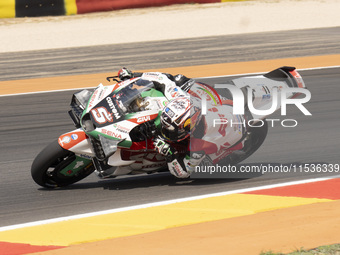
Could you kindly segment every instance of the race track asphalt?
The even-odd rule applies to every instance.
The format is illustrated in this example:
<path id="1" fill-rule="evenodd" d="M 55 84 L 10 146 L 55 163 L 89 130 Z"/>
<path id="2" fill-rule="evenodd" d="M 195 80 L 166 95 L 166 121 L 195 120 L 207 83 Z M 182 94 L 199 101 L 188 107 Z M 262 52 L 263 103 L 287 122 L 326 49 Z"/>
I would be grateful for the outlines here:
<path id="1" fill-rule="evenodd" d="M 42 189 L 33 182 L 30 176 L 30 166 L 34 158 L 43 147 L 62 133 L 74 129 L 67 113 L 69 102 L 73 91 L 35 94 L 5 97 L 0 98 L 1 138 L 0 157 L 0 226 L 4 226 L 33 221 L 146 203 L 203 194 L 306 178 L 321 175 L 291 174 L 268 174 L 246 179 L 233 179 L 180 181 L 168 174 L 162 174 L 105 180 L 99 180 L 93 175 L 78 183 L 64 189 L 50 190 Z M 300 123 L 294 128 L 284 128 L 278 125 L 269 129 L 268 137 L 260 149 L 243 163 L 281 163 L 285 164 L 298 163 L 339 163 L 338 155 L 340 135 L 339 120 L 340 68 L 300 71 L 312 96 L 311 101 L 306 106 L 313 116 L 304 116 L 300 111 L 293 107 L 288 108 L 289 118 L 295 119 Z M 160 67 L 175 66 L 181 63 L 194 65 L 215 63 L 215 57 L 217 62 L 227 62 L 295 56 L 300 51 L 302 56 L 340 53 L 339 45 L 334 43 L 338 35 L 339 28 L 327 30 L 310 30 L 287 32 L 297 36 L 306 33 L 311 36 L 303 36 L 295 43 L 301 46 L 296 52 L 287 53 L 294 45 L 291 40 L 281 38 L 281 44 L 276 48 L 268 42 L 275 41 L 279 33 L 265 33 L 261 35 L 245 35 L 253 38 L 252 44 L 242 36 L 232 36 L 234 40 L 233 45 L 249 44 L 250 54 L 243 49 L 238 52 L 232 51 L 235 58 L 217 58 L 222 50 L 220 44 L 226 38 L 217 38 L 206 46 L 205 53 L 192 54 L 189 60 L 167 61 L 166 57 L 160 60 Z M 101 55 L 104 61 L 99 57 L 93 62 L 82 54 L 85 49 L 94 57 L 101 47 L 72 49 L 75 69 L 71 72 L 69 66 L 62 64 L 55 66 L 56 51 L 51 51 L 50 59 L 45 52 L 37 52 L 49 59 L 43 66 L 38 54 L 31 52 L 22 53 L 21 56 L 30 55 L 29 59 L 21 62 L 24 66 L 19 65 L 15 60 L 21 54 L 0 54 L 1 59 L 8 55 L 7 65 L 1 60 L 2 80 L 83 73 L 88 71 L 101 72 L 116 69 L 126 63 L 111 65 L 110 61 L 119 63 L 109 57 L 109 50 Z M 150 57 L 148 61 L 132 67 L 135 69 L 155 68 Z M 228 78 L 219 78 L 199 80 L 209 84 L 220 83 Z M 319 44 L 311 34 L 319 35 L 327 32 L 327 36 Z M 178 52 L 187 52 L 188 42 L 182 44 L 177 44 Z M 170 54 L 173 49 L 167 49 L 168 42 L 164 42 L 163 56 Z M 303 52 L 303 45 L 312 45 L 314 42 L 314 48 Z M 287 52 L 276 50 L 286 46 Z M 283 118 L 277 113 L 272 118 Z M 65 59 L 63 63 L 70 63 L 70 59 Z M 322 48 L 322 52 L 314 53 Z M 98 65 L 98 69 L 90 68 Z M 215 55 L 210 53 L 215 49 Z M 223 45 L 230 45 L 229 41 Z"/>

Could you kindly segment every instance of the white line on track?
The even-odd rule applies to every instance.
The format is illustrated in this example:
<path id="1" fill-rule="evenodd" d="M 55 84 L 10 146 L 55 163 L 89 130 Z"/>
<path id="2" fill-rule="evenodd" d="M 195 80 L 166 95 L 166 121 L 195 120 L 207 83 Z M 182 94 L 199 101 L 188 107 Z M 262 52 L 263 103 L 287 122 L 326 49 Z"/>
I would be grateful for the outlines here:
<path id="1" fill-rule="evenodd" d="M 50 93 L 68 91 L 78 90 L 87 89 L 91 89 L 96 87 L 87 87 L 85 88 L 74 88 L 58 90 L 41 91 L 33 92 L 22 93 L 10 94 L 0 95 L 0 97 L 18 96 L 23 95 L 28 95 L 39 94 Z M 226 75 L 218 76 L 198 77 L 195 78 L 199 79 L 206 79 L 215 78 L 230 77 L 237 76 L 252 75 L 256 75 L 265 73 L 267 72 L 258 72 L 254 73 L 246 73 L 238 74 Z M 331 69 L 340 68 L 340 66 L 328 66 L 324 67 L 307 68 L 303 69 L 296 69 L 299 71 L 318 70 L 327 69 Z"/>
<path id="2" fill-rule="evenodd" d="M 228 191 L 209 194 L 170 200 L 150 203 L 138 205 L 106 210 L 88 213 L 56 218 L 26 223 L 0 227 L 0 232 L 41 225 L 54 223 L 72 220 L 80 219 L 90 217 L 122 212 L 134 210 L 159 206 L 172 204 L 181 202 L 192 201 L 201 199 L 242 193 L 260 190 L 281 187 L 303 184 L 316 182 L 340 178 L 340 174 L 335 176 L 322 178 L 316 178 L 275 184 L 261 186 L 249 188 L 239 189 Z"/>

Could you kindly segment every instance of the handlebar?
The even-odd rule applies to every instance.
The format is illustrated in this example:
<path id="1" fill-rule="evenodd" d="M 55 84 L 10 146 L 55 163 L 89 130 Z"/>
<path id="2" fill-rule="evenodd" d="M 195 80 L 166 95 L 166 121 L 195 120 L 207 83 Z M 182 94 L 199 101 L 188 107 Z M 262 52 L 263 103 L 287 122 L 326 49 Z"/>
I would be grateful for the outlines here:
<path id="1" fill-rule="evenodd" d="M 107 81 L 110 82 L 112 78 L 112 81 L 120 82 L 120 80 L 116 79 L 120 77 L 116 76 L 112 76 L 110 77 L 106 77 Z"/>

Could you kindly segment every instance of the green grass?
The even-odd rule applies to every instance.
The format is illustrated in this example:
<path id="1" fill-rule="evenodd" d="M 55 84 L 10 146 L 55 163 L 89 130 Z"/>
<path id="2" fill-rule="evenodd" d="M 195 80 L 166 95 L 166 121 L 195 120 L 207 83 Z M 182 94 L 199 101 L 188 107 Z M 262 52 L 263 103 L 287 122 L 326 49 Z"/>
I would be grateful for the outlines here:
<path id="1" fill-rule="evenodd" d="M 259 255 L 340 255 L 340 244 L 335 244 L 333 245 L 321 246 L 317 248 L 309 250 L 306 250 L 302 248 L 296 251 L 289 253 L 276 253 L 271 251 L 263 252 Z"/>

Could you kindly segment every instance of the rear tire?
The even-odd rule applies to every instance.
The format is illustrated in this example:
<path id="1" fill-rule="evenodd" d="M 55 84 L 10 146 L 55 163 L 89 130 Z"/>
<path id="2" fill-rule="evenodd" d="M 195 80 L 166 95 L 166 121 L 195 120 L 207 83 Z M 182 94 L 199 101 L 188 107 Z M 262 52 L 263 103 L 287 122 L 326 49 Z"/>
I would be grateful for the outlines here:
<path id="1" fill-rule="evenodd" d="M 62 170 L 76 159 L 76 157 L 74 153 L 64 149 L 58 144 L 58 141 L 54 141 L 45 148 L 39 153 L 35 159 L 32 164 L 31 170 L 31 174 L 34 181 L 39 185 L 43 187 L 49 188 L 53 188 L 66 186 L 74 183 L 86 177 L 94 171 L 94 167 L 92 163 L 86 165 L 75 175 L 71 176 L 67 176 L 61 173 L 61 169 Z"/>

